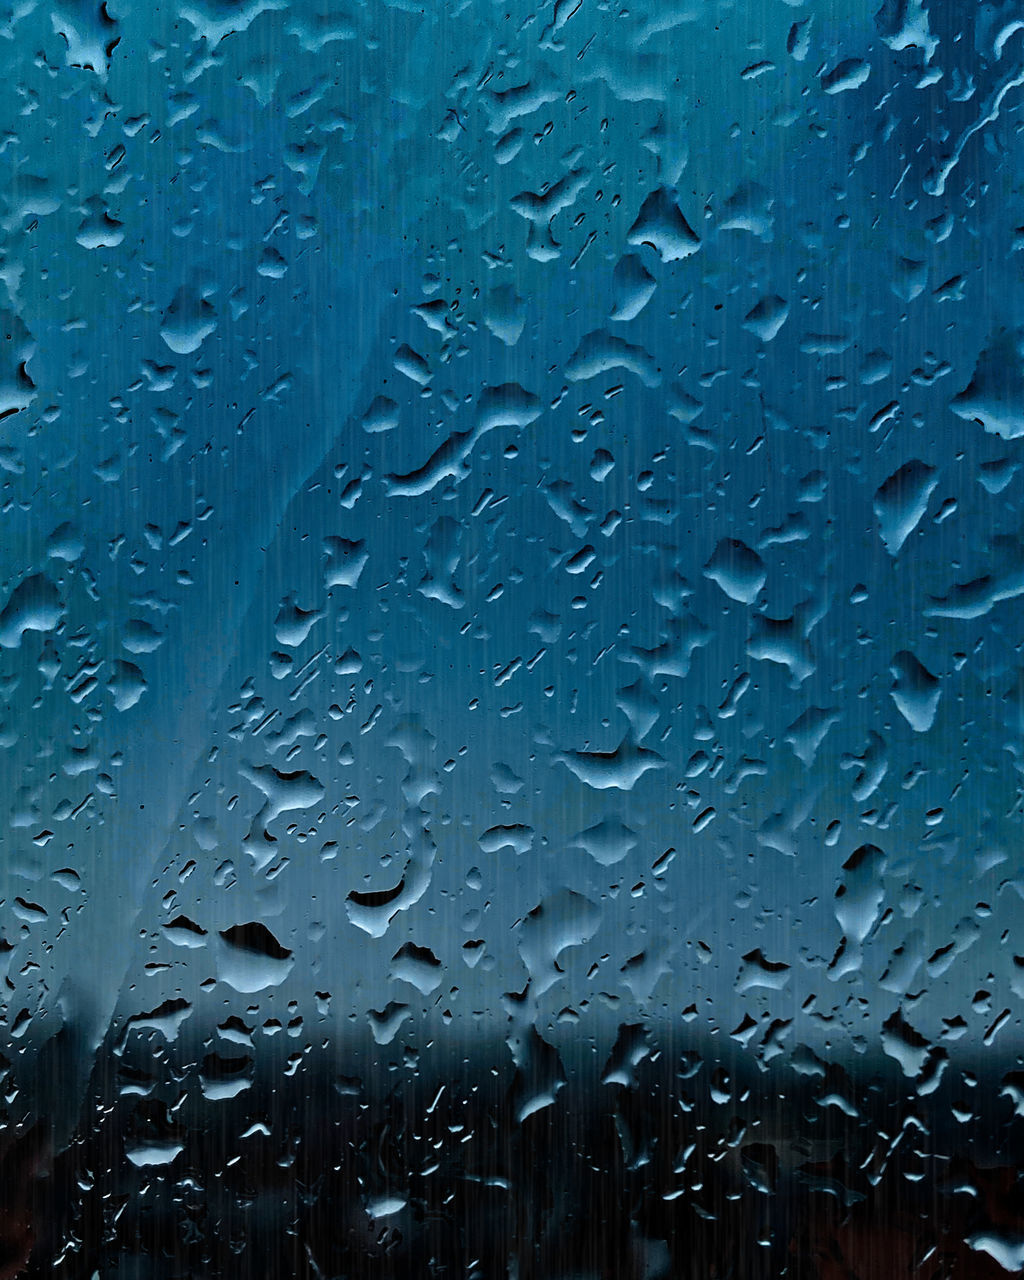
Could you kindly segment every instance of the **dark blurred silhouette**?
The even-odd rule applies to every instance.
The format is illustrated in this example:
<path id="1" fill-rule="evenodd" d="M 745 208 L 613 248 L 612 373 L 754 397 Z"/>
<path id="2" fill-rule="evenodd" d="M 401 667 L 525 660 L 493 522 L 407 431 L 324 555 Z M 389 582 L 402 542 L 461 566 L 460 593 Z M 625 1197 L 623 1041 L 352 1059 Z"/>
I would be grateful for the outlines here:
<path id="1" fill-rule="evenodd" d="M 950 1081 L 919 1097 L 913 1083 L 883 1063 L 825 1064 L 801 1051 L 762 1070 L 712 1045 L 660 1045 L 630 1026 L 604 1070 L 565 1069 L 562 1083 L 530 1109 L 531 1090 L 546 1082 L 514 1067 L 500 1042 L 426 1068 L 409 1046 L 373 1056 L 329 1043 L 300 1062 L 281 1052 L 216 1057 L 207 1041 L 191 1049 L 151 1031 L 99 1050 L 88 1105 L 65 1149 L 49 1153 L 45 1115 L 6 1133 L 1 1151 L 0 1276 L 151 1277 L 157 1280 L 369 1277 L 546 1280 L 765 1280 L 999 1279 L 1024 1252 L 1019 1118 L 998 1077 L 978 1078 L 970 1117 Z"/>
<path id="2" fill-rule="evenodd" d="M 12 1280 L 26 1268 L 36 1239 L 36 1222 L 39 1215 L 40 1189 L 38 1179 L 49 1159 L 49 1143 L 45 1121 L 39 1121 L 23 1132 L 10 1131 L 0 1135 L 0 1280 Z"/>

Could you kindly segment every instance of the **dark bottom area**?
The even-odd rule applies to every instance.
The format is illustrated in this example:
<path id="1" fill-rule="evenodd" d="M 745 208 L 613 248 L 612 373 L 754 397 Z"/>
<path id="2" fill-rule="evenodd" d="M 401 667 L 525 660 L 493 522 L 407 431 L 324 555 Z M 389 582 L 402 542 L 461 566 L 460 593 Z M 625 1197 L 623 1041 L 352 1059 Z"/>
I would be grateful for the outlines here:
<path id="1" fill-rule="evenodd" d="M 44 1055 L 28 1088 L 9 1102 L 10 1121 L 0 1143 L 0 1279 L 13 1275 L 175 1280 L 206 1278 L 437 1277 L 596 1280 L 748 1278 L 1001 1277 L 1024 1266 L 1024 1183 L 1020 1171 L 1022 1094 L 1016 1063 L 991 1074 L 952 1069 L 922 1084 L 878 1064 L 828 1064 L 802 1049 L 758 1070 L 704 1048 L 659 1043 L 640 1028 L 623 1028 L 611 1061 L 574 1074 L 537 1038 L 513 1070 L 504 1044 L 427 1071 L 411 1052 L 342 1064 L 330 1045 L 296 1058 L 293 1041 L 259 1059 L 153 1043 L 104 1050 L 92 1075 L 90 1099 L 69 1144 L 53 1141 L 57 1057 Z"/>

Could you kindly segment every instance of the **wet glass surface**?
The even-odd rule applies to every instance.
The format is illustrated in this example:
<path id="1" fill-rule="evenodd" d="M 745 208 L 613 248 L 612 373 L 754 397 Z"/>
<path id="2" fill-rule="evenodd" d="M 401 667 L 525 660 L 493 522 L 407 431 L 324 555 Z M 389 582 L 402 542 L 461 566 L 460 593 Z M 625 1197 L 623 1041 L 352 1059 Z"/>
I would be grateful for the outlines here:
<path id="1" fill-rule="evenodd" d="M 519 0 L 171 0 L 17 0 L 0 13 L 0 307 L 4 340 L 0 382 L 0 968 L 0 1277 L 544 1277 L 997 1277 L 1024 1270 L 1021 1139 L 1024 1093 L 1023 617 L 1024 233 L 1021 199 L 1024 12 L 1016 3 Z"/>

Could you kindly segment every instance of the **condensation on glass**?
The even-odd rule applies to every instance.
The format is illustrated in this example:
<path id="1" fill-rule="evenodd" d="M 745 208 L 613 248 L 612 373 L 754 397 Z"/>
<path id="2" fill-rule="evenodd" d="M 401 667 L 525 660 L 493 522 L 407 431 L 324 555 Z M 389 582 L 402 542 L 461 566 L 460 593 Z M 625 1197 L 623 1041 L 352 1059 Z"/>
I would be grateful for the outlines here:
<path id="1" fill-rule="evenodd" d="M 1024 1103 L 1022 451 L 1024 436 L 1024 12 L 1016 3 L 880 0 L 537 0 L 14 0 L 0 16 L 0 334 L 0 962 L 2 966 L 0 1273 L 79 1278 L 400 1277 L 536 1280 L 914 1276 L 995 1278 L 1024 1269 L 1020 1160 Z"/>

